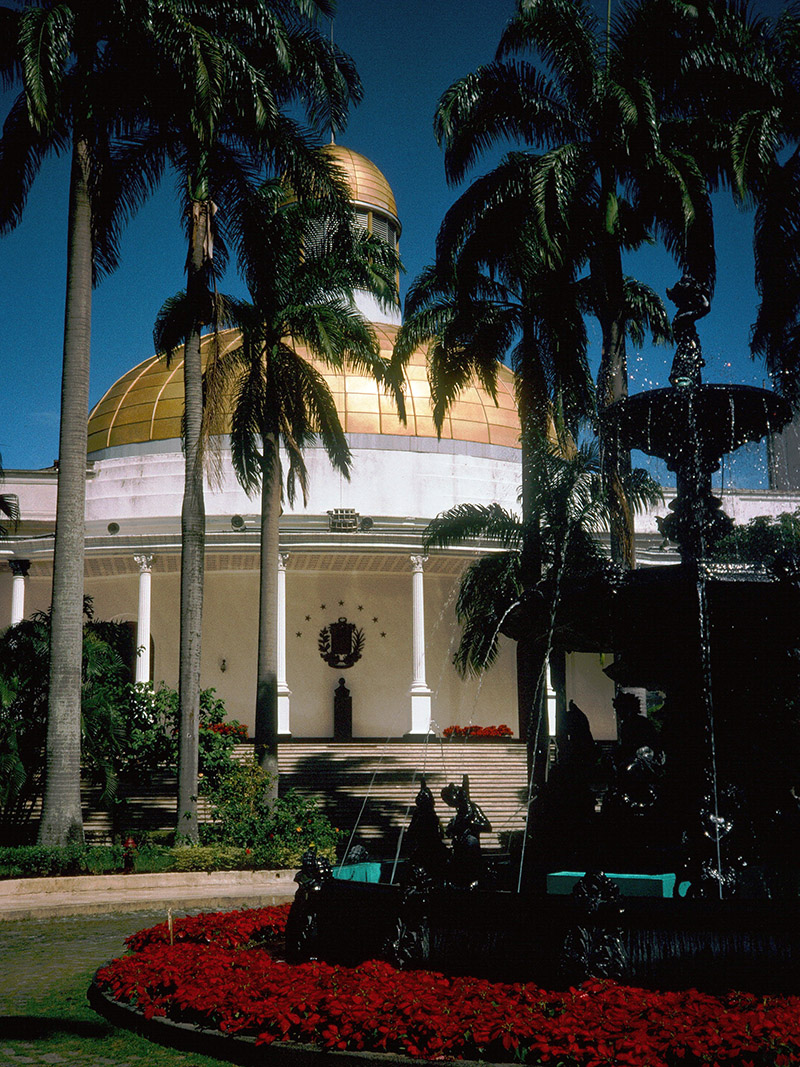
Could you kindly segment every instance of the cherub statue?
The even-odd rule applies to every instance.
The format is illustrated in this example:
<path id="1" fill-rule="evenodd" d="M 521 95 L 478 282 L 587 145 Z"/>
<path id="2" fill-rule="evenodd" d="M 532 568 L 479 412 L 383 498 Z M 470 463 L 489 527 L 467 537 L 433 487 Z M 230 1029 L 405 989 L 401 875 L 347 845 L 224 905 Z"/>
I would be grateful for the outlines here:
<path id="1" fill-rule="evenodd" d="M 483 871 L 483 862 L 481 852 L 480 833 L 491 832 L 491 824 L 479 806 L 470 799 L 466 776 L 462 785 L 449 784 L 442 789 L 441 797 L 448 806 L 455 808 L 455 813 L 445 830 L 445 835 L 453 841 L 453 853 L 451 869 L 451 879 L 454 884 L 467 888 L 473 888 L 477 886 Z"/>
<path id="2" fill-rule="evenodd" d="M 675 355 L 669 378 L 671 385 L 678 387 L 684 387 L 701 384 L 701 369 L 705 364 L 695 322 L 710 311 L 710 303 L 708 287 L 696 279 L 686 271 L 676 284 L 667 291 L 667 297 L 679 308 L 673 319 L 673 332 L 677 342 Z"/>

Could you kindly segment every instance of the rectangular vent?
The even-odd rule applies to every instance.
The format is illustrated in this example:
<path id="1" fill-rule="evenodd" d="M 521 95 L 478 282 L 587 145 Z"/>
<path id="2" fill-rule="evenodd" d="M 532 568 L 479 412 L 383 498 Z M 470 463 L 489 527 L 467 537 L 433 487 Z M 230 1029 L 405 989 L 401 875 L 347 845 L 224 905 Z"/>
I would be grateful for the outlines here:
<path id="1" fill-rule="evenodd" d="M 329 529 L 332 531 L 354 531 L 359 529 L 359 515 L 354 509 L 348 508 L 340 508 L 327 511 L 329 522 Z"/>

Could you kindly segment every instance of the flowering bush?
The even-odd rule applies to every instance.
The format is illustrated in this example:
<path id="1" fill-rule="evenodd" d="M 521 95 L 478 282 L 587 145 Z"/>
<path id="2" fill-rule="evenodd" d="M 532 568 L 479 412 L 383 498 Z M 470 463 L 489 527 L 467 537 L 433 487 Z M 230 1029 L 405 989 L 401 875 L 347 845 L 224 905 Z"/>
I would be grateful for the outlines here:
<path id="1" fill-rule="evenodd" d="M 115 768 L 122 776 L 133 781 L 145 781 L 154 769 L 177 766 L 178 710 L 178 692 L 162 682 L 155 688 L 148 684 L 139 684 L 128 687 L 128 702 L 121 709 L 125 727 L 125 740 Z M 227 720 L 225 706 L 212 688 L 200 693 L 199 752 L 200 779 L 205 788 L 218 782 L 228 771 L 233 763 L 232 755 L 234 744 L 247 738 L 247 728 L 234 720 Z"/>
<path id="2" fill-rule="evenodd" d="M 245 725 L 234 720 L 233 721 L 215 722 L 207 724 L 201 724 L 200 730 L 209 730 L 216 734 L 227 737 L 233 737 L 235 742 L 246 742 L 248 737 L 248 731 Z"/>
<path id="3" fill-rule="evenodd" d="M 206 790 L 212 822 L 200 830 L 206 843 L 217 842 L 252 850 L 253 865 L 259 867 L 284 868 L 299 866 L 304 852 L 311 847 L 332 861 L 336 858 L 337 832 L 314 799 L 291 790 L 268 805 L 270 778 L 254 759 L 232 765 L 226 774 Z"/>
<path id="4" fill-rule="evenodd" d="M 494 738 L 509 737 L 513 736 L 513 731 L 505 724 L 501 724 L 497 726 L 486 726 L 470 725 L 466 727 L 462 727 L 458 725 L 451 726 L 444 729 L 443 734 L 446 737 L 469 738 Z"/>
<path id="5" fill-rule="evenodd" d="M 97 984 L 115 999 L 133 1004 L 147 1017 L 162 1016 L 191 1021 L 231 1034 L 254 1034 L 260 1044 L 291 1040 L 315 1044 L 325 1049 L 387 1051 L 428 1059 L 472 1058 L 567 1067 L 599 1067 L 628 1064 L 638 1067 L 724 1067 L 780 1067 L 800 1063 L 800 997 L 759 996 L 735 992 L 718 997 L 691 990 L 662 993 L 593 980 L 563 992 L 548 992 L 530 983 L 507 984 L 424 971 L 399 972 L 387 963 L 372 960 L 352 969 L 318 962 L 290 965 L 275 956 L 288 913 L 288 906 L 177 919 L 171 945 L 167 923 L 135 934 L 126 941 L 133 954 L 112 962 L 97 973 Z"/>

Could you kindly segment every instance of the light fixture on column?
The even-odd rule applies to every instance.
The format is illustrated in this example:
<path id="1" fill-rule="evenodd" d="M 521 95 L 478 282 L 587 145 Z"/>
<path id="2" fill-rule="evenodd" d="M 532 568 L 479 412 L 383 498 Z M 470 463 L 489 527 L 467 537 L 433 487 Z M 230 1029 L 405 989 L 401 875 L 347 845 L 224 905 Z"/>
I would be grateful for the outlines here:
<path id="1" fill-rule="evenodd" d="M 120 526 L 117 522 L 113 521 L 108 524 L 107 529 L 108 533 L 113 536 L 119 533 L 120 529 Z"/>
<path id="2" fill-rule="evenodd" d="M 240 531 L 244 530 L 246 525 L 245 520 L 241 515 L 236 514 L 231 517 L 231 527 L 236 531 Z"/>

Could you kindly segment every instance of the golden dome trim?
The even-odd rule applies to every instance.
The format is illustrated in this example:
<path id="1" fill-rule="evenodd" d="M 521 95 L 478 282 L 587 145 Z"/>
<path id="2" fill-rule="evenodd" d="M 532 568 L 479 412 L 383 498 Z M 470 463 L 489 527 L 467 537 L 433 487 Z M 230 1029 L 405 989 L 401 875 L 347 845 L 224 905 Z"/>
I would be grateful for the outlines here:
<path id="1" fill-rule="evenodd" d="M 182 357 L 178 357 L 168 369 L 162 356 L 151 356 L 119 378 L 92 409 L 88 426 L 90 455 L 118 446 L 179 439 L 183 407 Z M 400 424 L 390 398 L 379 385 L 358 372 L 335 371 L 312 359 L 330 387 L 345 432 L 433 439 L 437 439 L 426 372 L 426 350 L 422 347 L 411 354 L 405 388 L 407 425 Z M 474 381 L 459 399 L 444 418 L 441 440 L 459 440 L 519 449 L 519 426 L 514 396 L 514 374 L 501 365 L 498 375 L 498 404 Z M 373 324 L 384 356 L 391 353 L 398 327 L 387 324 Z M 223 352 L 234 344 L 239 334 L 232 330 L 221 335 Z M 203 337 L 202 351 L 205 362 L 211 335 Z"/>

